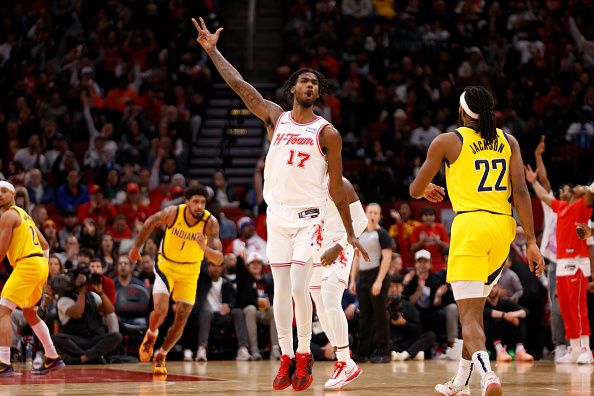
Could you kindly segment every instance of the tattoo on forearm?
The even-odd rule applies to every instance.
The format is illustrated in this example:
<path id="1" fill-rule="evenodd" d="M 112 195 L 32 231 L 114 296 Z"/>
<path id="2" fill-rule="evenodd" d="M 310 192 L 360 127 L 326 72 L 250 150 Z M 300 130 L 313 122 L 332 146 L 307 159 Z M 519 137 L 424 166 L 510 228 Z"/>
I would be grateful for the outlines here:
<path id="1" fill-rule="evenodd" d="M 225 59 L 219 51 L 214 51 L 209 54 L 215 66 L 225 81 L 242 99 L 249 108 L 252 109 L 263 103 L 263 99 L 260 93 L 247 83 L 243 79 L 239 72 Z"/>

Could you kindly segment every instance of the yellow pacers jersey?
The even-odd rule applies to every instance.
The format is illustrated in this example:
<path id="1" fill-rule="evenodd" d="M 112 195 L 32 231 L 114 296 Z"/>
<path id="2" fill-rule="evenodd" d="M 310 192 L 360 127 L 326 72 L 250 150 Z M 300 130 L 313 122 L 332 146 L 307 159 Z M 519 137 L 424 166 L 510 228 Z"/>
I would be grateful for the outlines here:
<path id="1" fill-rule="evenodd" d="M 461 212 L 482 210 L 507 215 L 512 215 L 511 200 L 511 187 L 509 167 L 510 167 L 511 149 L 509 142 L 502 131 L 497 129 L 497 139 L 489 144 L 481 138 L 479 133 L 467 127 L 459 127 L 457 131 L 462 140 L 462 148 L 459 156 L 455 162 L 446 167 L 446 179 L 448 192 L 454 211 L 458 213 Z"/>
<path id="2" fill-rule="evenodd" d="M 28 257 L 43 257 L 43 252 L 36 231 L 36 225 L 26 211 L 15 205 L 14 205 L 9 209 L 16 210 L 21 218 L 21 224 L 13 229 L 10 243 L 6 254 L 12 266 L 18 265 L 18 260 Z"/>
<path id="3" fill-rule="evenodd" d="M 160 253 L 164 258 L 175 263 L 186 264 L 192 264 L 201 263 L 204 256 L 204 252 L 200 247 L 196 240 L 197 234 L 204 233 L 206 224 L 211 215 L 206 209 L 201 219 L 194 226 L 189 226 L 185 214 L 186 205 L 182 204 L 178 206 L 175 220 L 172 226 L 167 228 L 164 236 L 161 242 Z"/>

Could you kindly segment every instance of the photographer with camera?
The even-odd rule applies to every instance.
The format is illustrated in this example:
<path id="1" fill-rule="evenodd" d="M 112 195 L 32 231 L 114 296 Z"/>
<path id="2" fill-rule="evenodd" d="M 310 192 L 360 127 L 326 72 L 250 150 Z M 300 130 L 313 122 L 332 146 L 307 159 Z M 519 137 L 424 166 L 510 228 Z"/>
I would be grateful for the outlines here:
<path id="1" fill-rule="evenodd" d="M 91 274 L 89 267 L 79 267 L 68 274 L 68 286 L 59 291 L 60 297 L 57 304 L 59 320 L 61 325 L 60 332 L 52 336 L 57 349 L 63 354 L 64 360 L 73 364 L 98 363 L 106 363 L 104 356 L 118 347 L 122 340 L 122 337 L 118 330 L 114 306 L 102 288 L 102 280 L 100 274 Z M 108 331 L 103 327 L 104 319 L 108 326 Z M 91 291 L 86 291 L 89 284 Z"/>
<path id="2" fill-rule="evenodd" d="M 432 331 L 423 332 L 419 313 L 413 303 L 403 298 L 402 293 L 404 289 L 403 281 L 403 277 L 397 274 L 391 278 L 391 282 L 388 292 L 388 299 L 389 303 L 388 310 L 390 317 L 390 342 L 392 351 L 391 356 L 392 360 L 402 361 L 414 358 L 416 360 L 424 360 L 424 351 L 430 348 L 437 338 Z"/>

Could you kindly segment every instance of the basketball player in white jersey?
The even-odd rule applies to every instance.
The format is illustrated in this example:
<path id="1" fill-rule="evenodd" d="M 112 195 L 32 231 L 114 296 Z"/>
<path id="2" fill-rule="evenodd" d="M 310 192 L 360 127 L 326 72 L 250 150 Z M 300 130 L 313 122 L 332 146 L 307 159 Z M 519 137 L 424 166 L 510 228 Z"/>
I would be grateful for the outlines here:
<path id="1" fill-rule="evenodd" d="M 343 293 L 348 284 L 349 276 L 354 256 L 354 248 L 347 244 L 347 236 L 338 211 L 329 196 L 326 201 L 326 213 L 322 229 L 323 240 L 321 249 L 322 255 L 321 260 L 314 260 L 314 268 L 310 286 L 310 293 L 316 305 L 316 312 L 323 330 L 331 343 L 335 347 L 337 359 L 334 372 L 330 379 L 325 384 L 325 389 L 341 389 L 361 375 L 362 371 L 354 361 L 350 358 L 347 320 L 341 304 Z M 366 214 L 352 185 L 347 179 L 343 177 L 343 183 L 347 196 L 355 235 L 359 237 L 369 223 Z"/>
<path id="2" fill-rule="evenodd" d="M 237 70 L 221 55 L 216 46 L 222 27 L 211 35 L 204 22 L 200 17 L 200 23 L 192 19 L 198 33 L 197 41 L 204 49 L 225 81 L 241 98 L 249 110 L 265 123 L 271 144 L 266 157 L 264 179 L 264 197 L 268 206 L 267 217 L 268 240 L 267 254 L 272 270 L 275 291 L 274 313 L 282 356 L 279 371 L 273 382 L 273 389 L 280 390 L 292 385 L 295 390 L 305 390 L 313 380 L 312 371 L 313 361 L 310 350 L 312 305 L 308 290 L 312 272 L 312 260 L 318 246 L 314 239 L 321 225 L 325 210 L 326 189 L 324 185 L 324 176 L 329 175 L 329 192 L 341 216 L 347 235 L 347 242 L 368 258 L 358 241 L 353 230 L 348 201 L 342 183 L 341 137 L 338 131 L 324 119 L 313 114 L 313 106 L 325 84 L 323 76 L 315 70 L 302 69 L 293 74 L 285 84 L 285 90 L 293 100 L 292 112 L 284 112 L 280 106 L 263 98 L 257 90 L 243 79 Z M 298 337 L 297 355 L 294 354 L 292 331 L 292 298 L 294 302 Z"/>

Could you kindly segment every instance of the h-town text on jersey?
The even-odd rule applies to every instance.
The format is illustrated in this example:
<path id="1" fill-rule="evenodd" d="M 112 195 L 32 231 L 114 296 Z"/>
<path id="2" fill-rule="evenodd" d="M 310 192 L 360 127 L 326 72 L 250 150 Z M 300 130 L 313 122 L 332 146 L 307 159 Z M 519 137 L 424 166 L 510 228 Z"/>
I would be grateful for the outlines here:
<path id="1" fill-rule="evenodd" d="M 272 144 L 275 145 L 280 145 L 284 143 L 286 145 L 305 145 L 314 146 L 315 144 L 314 140 L 310 137 L 302 137 L 298 134 L 294 133 L 277 133 Z"/>

